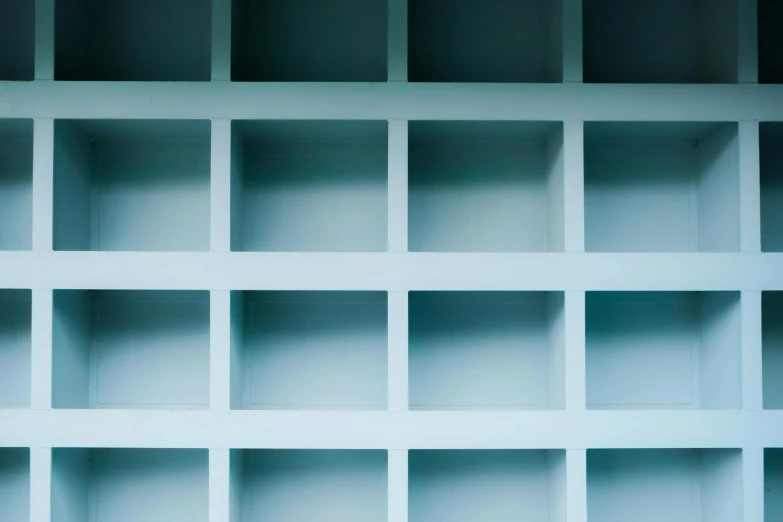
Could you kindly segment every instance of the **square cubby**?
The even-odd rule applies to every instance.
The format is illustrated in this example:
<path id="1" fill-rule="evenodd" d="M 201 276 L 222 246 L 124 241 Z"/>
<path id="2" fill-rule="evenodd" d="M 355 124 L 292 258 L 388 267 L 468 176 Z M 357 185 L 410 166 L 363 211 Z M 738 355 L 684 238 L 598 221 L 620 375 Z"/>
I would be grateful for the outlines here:
<path id="1" fill-rule="evenodd" d="M 763 401 L 764 409 L 772 409 L 783 410 L 783 291 L 768 291 L 762 293 L 762 363 Z"/>
<path id="2" fill-rule="evenodd" d="M 761 230 L 761 249 L 765 252 L 783 252 L 783 123 L 777 122 L 773 123 L 761 123 L 759 128 L 760 134 L 760 164 Z"/>
<path id="3" fill-rule="evenodd" d="M 71 81 L 209 81 L 211 76 L 212 1 L 205 0 L 56 0 L 55 5 L 55 80 Z"/>
<path id="4" fill-rule="evenodd" d="M 209 452 L 205 449 L 109 448 L 53 448 L 52 453 L 51 490 L 51 522 L 209 522 Z"/>
<path id="5" fill-rule="evenodd" d="M 33 152 L 33 121 L 28 119 L 0 119 L 0 250 L 30 250 L 32 245 L 32 174 Z M 1 14 L 4 7 L 0 7 Z"/>
<path id="6" fill-rule="evenodd" d="M 385 82 L 387 78 L 387 0 L 232 0 L 233 27 L 232 36 L 232 80 L 247 82 Z"/>
<path id="7" fill-rule="evenodd" d="M 54 167 L 54 250 L 113 251 L 208 251 L 210 243 L 210 122 L 198 120 L 57 120 L 55 124 Z"/>
<path id="8" fill-rule="evenodd" d="M 232 251 L 341 251 L 345 252 L 382 251 L 387 250 L 387 217 L 388 125 L 386 121 L 297 121 L 268 120 L 264 121 L 234 121 L 232 128 L 232 191 Z"/>
<path id="9" fill-rule="evenodd" d="M 53 408 L 135 409 L 206 409 L 209 405 L 210 375 L 210 312 L 209 293 L 205 291 L 173 291 L 55 290 L 53 300 Z"/>
<path id="10" fill-rule="evenodd" d="M 564 198 L 563 125 L 558 122 L 475 121 L 412 121 L 409 125 L 409 250 L 413 252 L 531 252 L 564 251 Z"/>
<path id="11" fill-rule="evenodd" d="M 232 409 L 354 410 L 382 410 L 386 408 L 388 353 L 387 346 L 388 314 L 387 293 L 378 291 L 247 291 L 232 293 Z"/>
<path id="12" fill-rule="evenodd" d="M 564 408 L 564 335 L 563 309 L 564 297 L 563 292 L 515 292 L 511 291 L 421 292 L 409 292 L 409 380 L 410 410 L 540 410 Z"/>
<path id="13" fill-rule="evenodd" d="M 586 298 L 586 389 L 588 409 L 642 410 L 657 409 L 741 409 L 741 320 L 739 292 L 661 292 L 588 292 Z"/>
<path id="14" fill-rule="evenodd" d="M 31 388 L 31 290 L 0 289 L 0 409 L 7 408 L 26 408 L 30 406 Z"/>
<path id="15" fill-rule="evenodd" d="M 0 522 L 30 522 L 30 448 L 4 447 L 0 449 Z"/>
<path id="16" fill-rule="evenodd" d="M 764 450 L 764 518 L 765 522 L 777 522 L 783 512 L 783 448 L 768 448 Z"/>
<path id="17" fill-rule="evenodd" d="M 778 0 L 757 0 L 758 26 L 758 83 L 768 83 L 779 84 L 783 83 L 783 55 L 780 51 L 783 47 L 783 32 L 780 28 L 783 24 L 783 3 Z"/>
<path id="18" fill-rule="evenodd" d="M 585 247 L 588 252 L 735 252 L 739 250 L 739 158 L 737 123 L 655 122 L 592 122 L 585 124 L 584 190 L 585 194 Z"/>
<path id="19" fill-rule="evenodd" d="M 592 83 L 656 83 L 679 84 L 710 83 L 737 83 L 738 76 L 738 0 L 584 0 L 582 4 L 583 26 L 584 81 Z"/>
<path id="20" fill-rule="evenodd" d="M 0 81 L 30 81 L 34 79 L 35 45 L 35 2 L 31 0 L 12 0 L 0 2 L 0 55 Z"/>

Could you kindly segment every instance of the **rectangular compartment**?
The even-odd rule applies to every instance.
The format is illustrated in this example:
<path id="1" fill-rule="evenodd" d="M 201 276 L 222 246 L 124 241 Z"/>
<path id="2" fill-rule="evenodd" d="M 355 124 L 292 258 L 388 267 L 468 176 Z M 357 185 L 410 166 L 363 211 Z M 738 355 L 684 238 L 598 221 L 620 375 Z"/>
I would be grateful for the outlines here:
<path id="1" fill-rule="evenodd" d="M 415 252 L 525 252 L 564 251 L 564 202 L 563 123 L 547 122 L 472 121 L 414 121 L 409 123 L 409 250 Z"/>
<path id="2" fill-rule="evenodd" d="M 409 486 L 408 513 L 410 522 L 448 521 L 453 522 L 566 522 L 566 467 L 564 450 L 410 450 L 409 455 Z"/>
<path id="3" fill-rule="evenodd" d="M 209 455 L 207 449 L 53 448 L 52 453 L 51 522 L 209 522 Z"/>
<path id="4" fill-rule="evenodd" d="M 742 450 L 738 449 L 599 449 L 587 451 L 587 517 L 590 522 L 629 522 L 734 522 L 743 520 Z"/>
<path id="5" fill-rule="evenodd" d="M 231 450 L 231 520 L 239 522 L 336 522 L 385 522 L 387 518 L 387 452 L 383 450 Z"/>
<path id="6" fill-rule="evenodd" d="M 738 0 L 583 0 L 583 29 L 584 81 L 592 83 L 736 83 L 738 79 L 738 4 Z"/>
<path id="7" fill-rule="evenodd" d="M 28 119 L 0 119 L 0 250 L 30 250 L 32 245 L 32 174 L 33 152 L 33 121 Z M 0 20 L 2 11 L 5 7 L 0 7 Z"/>
<path id="8" fill-rule="evenodd" d="M 764 518 L 765 522 L 778 522 L 783 511 L 783 448 L 767 448 L 764 452 Z"/>
<path id="9" fill-rule="evenodd" d="M 10 0 L 0 2 L 0 53 L 0 81 L 30 81 L 34 79 L 35 45 L 35 4 L 33 0 Z"/>
<path id="10" fill-rule="evenodd" d="M 761 212 L 761 249 L 765 252 L 783 252 L 783 123 L 761 123 L 759 128 L 760 132 L 760 168 Z"/>
<path id="11" fill-rule="evenodd" d="M 727 252 L 739 250 L 739 156 L 736 123 L 593 122 L 585 125 L 585 248 L 591 252 Z"/>
<path id="12" fill-rule="evenodd" d="M 0 448 L 0 522 L 28 522 L 30 518 L 30 448 Z"/>
<path id="13" fill-rule="evenodd" d="M 99 291 L 55 290 L 53 317 L 53 408 L 169 409 L 205 409 L 209 406 L 210 346 L 210 328 L 209 293 L 205 291 Z"/>
<path id="14" fill-rule="evenodd" d="M 55 122 L 54 176 L 54 250 L 172 251 L 209 251 L 210 205 L 210 121 L 138 120 L 60 120 Z"/>
<path id="15" fill-rule="evenodd" d="M 236 0 L 232 1 L 233 24 L 232 41 L 232 81 L 267 82 L 385 82 L 387 78 L 387 0 Z"/>
<path id="16" fill-rule="evenodd" d="M 763 403 L 764 409 L 783 409 L 783 291 L 768 291 L 762 293 L 762 359 Z"/>
<path id="17" fill-rule="evenodd" d="M 205 0 L 57 0 L 55 7 L 56 36 L 55 41 L 55 79 L 73 81 L 210 81 L 211 75 L 212 1 Z"/>
<path id="18" fill-rule="evenodd" d="M 386 292 L 316 291 L 233 292 L 232 303 L 232 407 L 236 409 L 299 409 L 332 410 L 347 409 L 378 410 L 386 408 L 388 355 L 387 350 L 387 296 Z"/>
<path id="19" fill-rule="evenodd" d="M 758 26 L 758 63 L 759 83 L 772 83 L 779 84 L 783 83 L 783 55 L 780 51 L 783 47 L 783 32 L 780 28 L 783 24 L 783 4 L 778 0 L 757 0 Z"/>
<path id="20" fill-rule="evenodd" d="M 26 408 L 30 406 L 31 388 L 31 290 L 13 290 L 1 289 L 0 294 L 0 408 Z"/>
<path id="21" fill-rule="evenodd" d="M 232 250 L 257 251 L 385 251 L 387 246 L 387 217 L 388 125 L 386 121 L 235 121 L 232 128 L 233 150 L 232 176 L 233 182 Z"/>
<path id="22" fill-rule="evenodd" d="M 410 410 L 459 410 L 564 409 L 564 296 L 562 292 L 409 292 L 409 376 Z"/>
<path id="23" fill-rule="evenodd" d="M 588 292 L 586 298 L 586 345 L 587 409 L 737 409 L 741 407 L 741 321 L 739 292 Z"/>

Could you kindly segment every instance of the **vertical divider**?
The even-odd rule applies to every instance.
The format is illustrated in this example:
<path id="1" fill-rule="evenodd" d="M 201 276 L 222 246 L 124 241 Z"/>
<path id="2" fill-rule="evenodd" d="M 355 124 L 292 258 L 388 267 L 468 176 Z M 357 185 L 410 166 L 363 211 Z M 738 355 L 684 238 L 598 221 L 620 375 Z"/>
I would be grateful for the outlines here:
<path id="1" fill-rule="evenodd" d="M 231 519 L 230 508 L 230 450 L 226 449 L 209 449 L 209 522 L 229 522 Z"/>
<path id="2" fill-rule="evenodd" d="M 408 522 L 408 450 L 401 450 L 397 449 L 388 451 L 388 522 Z"/>
<path id="3" fill-rule="evenodd" d="M 742 452 L 743 473 L 743 495 L 744 510 L 743 522 L 764 522 L 764 448 L 744 448 Z"/>
<path id="4" fill-rule="evenodd" d="M 740 239 L 742 252 L 759 252 L 761 247 L 760 176 L 760 146 L 759 121 L 741 121 L 739 125 L 740 201 Z"/>
<path id="5" fill-rule="evenodd" d="M 51 493 L 52 471 L 52 448 L 30 448 L 30 522 L 51 522 Z"/>
<path id="6" fill-rule="evenodd" d="M 388 295 L 388 410 L 393 411 L 408 411 L 408 291 L 390 291 Z"/>
<path id="7" fill-rule="evenodd" d="M 758 30 L 757 7 L 757 0 L 740 0 L 738 6 L 738 83 L 758 83 Z"/>
<path id="8" fill-rule="evenodd" d="M 54 119 L 34 119 L 33 149 L 33 238 L 32 245 L 34 251 L 51 251 L 53 247 L 54 173 Z"/>
<path id="9" fill-rule="evenodd" d="M 232 32 L 232 0 L 212 0 L 212 38 L 211 55 L 212 61 L 211 76 L 212 81 L 230 81 L 231 77 L 231 54 Z"/>
<path id="10" fill-rule="evenodd" d="M 31 339 L 31 408 L 38 410 L 49 410 L 52 406 L 52 378 L 53 364 L 52 335 L 53 313 L 53 292 L 49 290 L 32 290 Z"/>
<path id="11" fill-rule="evenodd" d="M 388 33 L 388 65 L 388 82 L 407 82 L 408 78 L 407 19 L 407 8 L 408 0 L 388 0 L 388 25 L 387 29 Z"/>
<path id="12" fill-rule="evenodd" d="M 762 308 L 761 291 L 742 291 L 741 296 L 741 329 L 742 341 L 741 345 L 742 355 L 742 378 L 743 410 L 763 410 L 762 361 Z"/>
<path id="13" fill-rule="evenodd" d="M 55 0 L 35 0 L 35 57 L 34 76 L 35 80 L 54 80 L 55 58 Z"/>
<path id="14" fill-rule="evenodd" d="M 565 292 L 565 354 L 566 410 L 581 411 L 586 409 L 586 340 L 585 317 L 586 310 L 585 301 L 585 292 Z"/>
<path id="15" fill-rule="evenodd" d="M 566 515 L 567 522 L 587 522 L 587 464 L 586 460 L 587 452 L 583 449 L 568 449 L 566 452 L 566 496 L 567 500 Z"/>
<path id="16" fill-rule="evenodd" d="M 224 290 L 210 292 L 210 409 L 214 411 L 228 411 L 231 407 L 231 352 L 232 348 L 231 337 L 231 292 Z"/>
<path id="17" fill-rule="evenodd" d="M 212 121 L 211 144 L 211 199 L 210 210 L 211 214 L 210 227 L 210 243 L 212 252 L 229 252 L 231 248 L 231 187 L 232 176 L 231 161 L 231 119 L 216 119 Z"/>
<path id="18" fill-rule="evenodd" d="M 584 202 L 584 124 L 581 120 L 564 122 L 564 133 L 563 154 L 565 183 L 564 181 L 565 221 L 565 252 L 585 252 L 585 225 Z"/>
<path id="19" fill-rule="evenodd" d="M 563 0 L 563 32 L 563 83 L 581 83 L 583 80 L 583 45 L 582 0 Z"/>
<path id="20" fill-rule="evenodd" d="M 388 252 L 403 253 L 408 251 L 408 120 L 389 120 L 388 138 Z"/>

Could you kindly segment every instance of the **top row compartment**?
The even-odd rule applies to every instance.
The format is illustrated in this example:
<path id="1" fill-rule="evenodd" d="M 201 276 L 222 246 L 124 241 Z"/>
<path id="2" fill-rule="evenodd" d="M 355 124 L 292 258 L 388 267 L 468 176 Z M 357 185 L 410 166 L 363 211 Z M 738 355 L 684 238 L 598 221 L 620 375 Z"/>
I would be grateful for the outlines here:
<path id="1" fill-rule="evenodd" d="M 212 37 L 222 37 L 213 6 L 225 1 L 231 3 L 231 80 L 241 82 L 387 82 L 389 0 L 55 0 L 55 79 L 70 81 L 210 81 L 212 71 Z M 597 83 L 735 83 L 739 81 L 740 6 L 747 0 L 582 0 L 583 81 Z M 408 82 L 562 83 L 565 32 L 580 29 L 568 23 L 562 0 L 407 0 Z M 35 13 L 33 0 L 0 2 L 0 80 L 34 80 Z M 783 45 L 783 8 L 778 0 L 758 0 L 758 34 L 759 82 L 780 84 L 783 80 L 783 59 L 778 51 Z"/>

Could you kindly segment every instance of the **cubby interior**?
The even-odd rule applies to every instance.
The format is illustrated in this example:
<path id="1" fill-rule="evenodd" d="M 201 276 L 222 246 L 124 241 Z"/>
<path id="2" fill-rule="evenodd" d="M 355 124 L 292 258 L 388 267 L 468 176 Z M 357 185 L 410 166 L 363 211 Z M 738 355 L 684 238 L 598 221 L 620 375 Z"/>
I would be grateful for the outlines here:
<path id="1" fill-rule="evenodd" d="M 388 308 L 386 292 L 358 291 L 247 291 L 232 293 L 232 407 L 236 409 L 381 410 L 386 408 L 387 384 L 387 352 Z"/>
<path id="2" fill-rule="evenodd" d="M 385 251 L 387 244 L 387 213 L 388 125 L 386 121 L 290 121 L 268 120 L 264 121 L 234 121 L 232 129 L 232 250 L 255 251 Z"/>
<path id="3" fill-rule="evenodd" d="M 742 450 L 738 449 L 587 449 L 587 519 L 594 522 L 659 522 L 663 520 L 671 522 L 730 522 L 743 520 Z"/>
<path id="4" fill-rule="evenodd" d="M 737 409 L 741 407 L 741 317 L 739 292 L 588 292 L 586 298 L 586 354 L 587 404 L 589 409 Z"/>
<path id="5" fill-rule="evenodd" d="M 29 522 L 30 518 L 30 450 L 26 448 L 4 447 L 0 449 L 0 522 Z"/>
<path id="6" fill-rule="evenodd" d="M 783 83 L 783 55 L 780 51 L 783 47 L 783 32 L 779 29 L 783 24 L 783 4 L 778 0 L 757 0 L 758 26 L 758 83 L 770 83 L 779 84 Z"/>
<path id="7" fill-rule="evenodd" d="M 51 522 L 209 522 L 209 455 L 206 449 L 56 448 L 52 452 L 51 503 Z"/>
<path id="8" fill-rule="evenodd" d="M 0 119 L 0 250 L 30 250 L 32 243 L 32 173 L 33 151 L 33 121 L 28 119 Z M 6 2 L 0 8 L 0 21 L 2 18 L 2 10 L 14 2 Z M 4 37 L 0 29 L 0 40 Z M 0 62 L 4 58 L 0 52 Z M 1 41 L 0 49 L 3 49 Z"/>
<path id="9" fill-rule="evenodd" d="M 562 292 L 514 292 L 510 291 L 424 292 L 409 292 L 409 380 L 410 410 L 501 410 L 564 409 L 564 296 Z"/>
<path id="10" fill-rule="evenodd" d="M 765 409 L 783 409 L 783 291 L 768 291 L 762 293 L 762 361 L 763 403 Z"/>
<path id="11" fill-rule="evenodd" d="M 385 82 L 387 78 L 387 0 L 232 0 L 233 25 L 232 38 L 232 81 L 276 82 Z"/>
<path id="12" fill-rule="evenodd" d="M 416 252 L 525 252 L 563 251 L 564 233 L 564 197 L 563 126 L 557 122 L 468 121 L 411 121 L 409 125 L 409 251 Z"/>
<path id="13" fill-rule="evenodd" d="M 256 450 L 231 450 L 231 520 L 239 522 L 302 522 L 348 522 L 387 521 L 387 509 L 387 450 L 290 450 L 260 449 Z"/>
<path id="14" fill-rule="evenodd" d="M 54 250 L 169 251 L 209 251 L 210 207 L 210 122 L 205 120 L 57 120 L 55 124 L 54 171 Z"/>
<path id="15" fill-rule="evenodd" d="M 739 156 L 737 123 L 623 122 L 591 122 L 585 124 L 584 190 L 585 194 L 585 249 L 591 252 L 726 252 L 739 250 Z"/>
<path id="16" fill-rule="evenodd" d="M 209 81 L 211 76 L 212 1 L 207 0 L 59 0 L 55 4 L 55 79 L 71 81 Z"/>
<path id="17" fill-rule="evenodd" d="M 583 23 L 584 81 L 592 83 L 736 83 L 738 79 L 738 0 L 636 0 L 632 2 L 625 0 L 584 0 L 582 5 Z"/>
<path id="18" fill-rule="evenodd" d="M 768 448 L 764 450 L 764 518 L 765 522 L 776 522 L 783 511 L 783 448 Z"/>
<path id="19" fill-rule="evenodd" d="M 55 290 L 53 300 L 53 408 L 156 409 L 205 409 L 209 406 L 210 346 L 210 314 L 209 293 L 205 291 L 171 291 Z"/>
<path id="20" fill-rule="evenodd" d="M 409 455 L 408 513 L 410 522 L 427 522 L 439 520 L 454 522 L 516 522 L 522 520 L 529 522 L 566 522 L 566 469 L 564 450 L 410 450 Z"/>
<path id="21" fill-rule="evenodd" d="M 30 81 L 34 79 L 35 44 L 35 5 L 33 1 L 25 1 L 17 0 L 0 2 L 0 50 L 0 81 Z"/>
<path id="22" fill-rule="evenodd" d="M 761 123 L 759 128 L 760 134 L 760 175 L 761 219 L 761 250 L 767 252 L 783 252 L 783 123 Z"/>
<path id="23" fill-rule="evenodd" d="M 30 406 L 31 388 L 31 291 L 3 289 L 0 293 L 0 408 L 26 408 Z"/>

